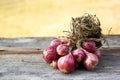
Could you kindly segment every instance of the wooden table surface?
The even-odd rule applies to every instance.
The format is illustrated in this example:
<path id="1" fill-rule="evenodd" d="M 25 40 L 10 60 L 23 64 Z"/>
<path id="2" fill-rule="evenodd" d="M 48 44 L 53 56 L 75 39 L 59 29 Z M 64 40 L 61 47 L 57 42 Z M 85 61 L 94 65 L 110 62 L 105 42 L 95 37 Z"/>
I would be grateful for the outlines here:
<path id="1" fill-rule="evenodd" d="M 79 69 L 70 74 L 64 74 L 59 71 L 60 70 L 54 69 L 44 62 L 40 56 L 40 53 L 41 55 L 43 49 L 46 48 L 49 43 L 52 39 L 53 38 L 48 37 L 32 38 L 34 37 L 28 38 L 0 38 L 0 80 L 120 80 L 120 35 L 116 35 L 112 36 L 113 35 L 109 36 L 109 42 L 110 48 L 107 48 L 105 44 L 103 46 L 101 49 L 102 54 L 102 58 L 101 58 L 99 63 L 94 70 L 90 71 L 88 71 L 84 69 Z"/>

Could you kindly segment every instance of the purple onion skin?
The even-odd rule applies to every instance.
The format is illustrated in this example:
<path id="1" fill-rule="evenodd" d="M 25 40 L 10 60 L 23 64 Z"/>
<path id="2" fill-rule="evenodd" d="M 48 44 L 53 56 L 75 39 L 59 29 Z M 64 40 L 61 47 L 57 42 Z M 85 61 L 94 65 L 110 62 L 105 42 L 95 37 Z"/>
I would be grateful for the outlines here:
<path id="1" fill-rule="evenodd" d="M 97 56 L 95 54 L 87 52 L 86 55 L 86 59 L 84 61 L 84 66 L 87 70 L 91 70 L 94 69 L 97 64 L 98 64 L 99 60 Z"/>
<path id="2" fill-rule="evenodd" d="M 51 41 L 49 45 L 49 46 L 53 46 L 56 47 L 61 44 L 64 43 L 59 39 L 55 39 Z"/>
<path id="3" fill-rule="evenodd" d="M 84 49 L 79 48 L 74 50 L 73 49 L 72 54 L 73 56 L 77 62 L 80 62 L 84 60 L 86 56 L 84 51 L 82 50 Z"/>
<path id="4" fill-rule="evenodd" d="M 100 50 L 97 50 L 93 53 L 100 59 L 101 58 L 101 54 Z"/>
<path id="5" fill-rule="evenodd" d="M 47 48 L 43 51 L 43 55 L 42 55 L 44 60 L 48 63 L 50 64 L 53 60 L 57 60 L 58 58 L 57 51 L 56 53 L 56 48 L 52 46 L 51 46 Z"/>
<path id="6" fill-rule="evenodd" d="M 82 48 L 88 51 L 89 52 L 94 53 L 96 50 L 96 45 L 94 41 L 90 40 L 87 40 L 82 43 Z"/>
<path id="7" fill-rule="evenodd" d="M 68 54 L 69 52 L 69 46 L 65 44 L 60 44 L 62 45 L 57 46 L 57 51 L 58 55 L 63 56 Z"/>
<path id="8" fill-rule="evenodd" d="M 63 73 L 70 73 L 74 71 L 75 67 L 75 61 L 73 56 L 71 55 L 73 54 L 68 54 L 64 56 L 59 58 L 58 61 L 58 69 Z"/>

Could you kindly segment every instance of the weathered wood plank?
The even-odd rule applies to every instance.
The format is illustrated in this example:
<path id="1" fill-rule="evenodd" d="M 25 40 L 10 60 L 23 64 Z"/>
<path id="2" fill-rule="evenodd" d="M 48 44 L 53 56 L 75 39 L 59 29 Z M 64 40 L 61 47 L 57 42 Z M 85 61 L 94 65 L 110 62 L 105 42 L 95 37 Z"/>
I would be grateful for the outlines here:
<path id="1" fill-rule="evenodd" d="M 102 47 L 100 50 L 103 56 L 106 56 L 111 55 L 112 57 L 112 55 L 116 56 L 120 56 L 120 47 L 112 47 L 106 48 L 108 47 Z"/>
<path id="2" fill-rule="evenodd" d="M 116 48 L 112 48 L 108 49 L 104 48 L 101 49 L 103 55 L 101 59 L 100 60 L 99 64 L 94 70 L 90 71 L 88 71 L 82 68 L 81 70 L 81 68 L 77 70 L 71 74 L 63 74 L 59 71 L 50 67 L 49 65 L 44 62 L 40 56 L 40 55 L 42 52 L 42 50 L 41 49 L 25 48 L 1 48 L 0 51 L 0 80 L 49 80 L 47 79 L 54 80 L 90 80 L 88 79 L 97 80 L 109 80 L 119 80 L 120 78 L 120 52 L 120 48 L 118 47 Z M 1 55 L 1 51 L 3 52 Z M 115 54 L 117 53 L 118 55 Z"/>
<path id="3" fill-rule="evenodd" d="M 26 37 L 24 38 L 0 38 L 0 46 L 1 48 L 5 47 L 9 47 L 22 48 L 39 48 L 43 49 L 47 47 L 52 39 L 54 38 L 50 37 Z M 116 47 L 120 46 L 120 35 L 111 35 L 109 36 L 108 37 L 108 41 L 110 46 Z M 103 46 L 106 46 L 106 44 L 103 44 Z"/>
<path id="4" fill-rule="evenodd" d="M 10 47 L 6 47 L 8 48 L 0 48 L 0 54 L 41 54 L 42 53 L 44 49 L 36 48 L 16 48 L 12 47 L 14 48 Z M 103 56 L 112 55 L 116 56 L 120 56 L 120 47 L 112 47 L 106 48 L 108 47 L 102 47 L 100 50 Z"/>
<path id="5" fill-rule="evenodd" d="M 0 54 L 4 54 L 2 55 L 7 54 L 41 54 L 43 50 L 44 49 L 36 48 L 11 48 L 7 47 L 9 48 L 0 48 Z"/>
<path id="6" fill-rule="evenodd" d="M 26 37 L 24 38 L 0 38 L 0 47 L 3 48 L 10 47 L 14 48 L 12 47 L 17 48 L 39 48 L 43 49 L 47 47 L 45 46 L 48 46 L 50 41 L 54 38 L 48 37 Z"/>
<path id="7" fill-rule="evenodd" d="M 90 71 L 88 71 L 83 68 L 81 68 L 75 71 L 71 74 L 64 74 L 62 73 L 58 70 L 52 68 L 47 64 L 44 62 L 40 56 L 41 52 L 42 54 L 43 49 L 47 47 L 49 43 L 53 38 L 14 38 L 1 38 L 0 41 L 0 80 L 120 80 L 120 41 L 120 35 L 115 35 L 117 36 L 109 36 L 109 40 L 110 48 L 107 48 L 105 44 L 104 44 L 102 48 L 100 49 L 103 56 L 102 57 L 99 63 L 94 70 Z"/>
<path id="8" fill-rule="evenodd" d="M 31 54 L 27 55 L 23 54 L 9 54 L 5 55 L 0 55 L 0 80 L 91 80 L 89 79 L 96 80 L 120 80 L 120 56 L 103 56 L 99 63 L 94 70 L 90 71 L 88 71 L 83 68 L 81 68 L 75 71 L 71 74 L 64 74 L 62 73 L 58 70 L 52 68 L 47 64 L 44 62 L 40 56 L 40 54 Z"/>

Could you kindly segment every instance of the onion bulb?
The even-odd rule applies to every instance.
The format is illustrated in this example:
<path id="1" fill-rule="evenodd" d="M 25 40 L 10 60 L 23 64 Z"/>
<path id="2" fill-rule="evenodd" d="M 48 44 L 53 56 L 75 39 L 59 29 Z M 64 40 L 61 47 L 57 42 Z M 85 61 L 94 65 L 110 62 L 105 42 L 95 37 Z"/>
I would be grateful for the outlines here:
<path id="1" fill-rule="evenodd" d="M 73 56 L 77 62 L 81 62 L 84 58 L 85 60 L 85 56 L 86 56 L 84 52 L 81 48 L 80 48 L 73 50 L 72 53 Z"/>
<path id="2" fill-rule="evenodd" d="M 68 54 L 64 56 L 59 58 L 58 61 L 58 68 L 61 72 L 66 73 L 70 73 L 74 71 L 75 67 L 75 61 L 72 55 L 73 54 Z"/>
<path id="3" fill-rule="evenodd" d="M 56 48 L 52 46 L 51 46 L 47 48 L 43 51 L 43 55 L 42 55 L 44 60 L 48 63 L 50 63 L 54 60 L 57 60 L 58 58 L 57 51 L 56 53 Z"/>
<path id="4" fill-rule="evenodd" d="M 101 54 L 100 50 L 96 50 L 94 53 L 99 59 L 101 56 Z"/>
<path id="5" fill-rule="evenodd" d="M 81 48 L 83 48 L 89 52 L 91 52 L 91 53 L 95 52 L 96 48 L 96 45 L 94 41 L 90 40 L 87 40 L 83 42 L 81 46 L 83 47 Z"/>
<path id="6" fill-rule="evenodd" d="M 94 67 L 98 64 L 98 60 L 99 61 L 97 56 L 96 55 L 92 53 L 86 52 L 86 59 L 84 61 L 84 66 L 87 70 L 91 70 L 95 68 Z"/>
<path id="7" fill-rule="evenodd" d="M 62 56 L 64 56 L 64 55 L 68 54 L 69 50 L 69 46 L 65 44 L 60 44 L 62 45 L 57 46 L 57 53 Z"/>
<path id="8" fill-rule="evenodd" d="M 57 61 L 51 61 L 53 62 L 49 65 L 52 67 L 56 69 L 58 68 L 57 63 L 59 61 L 55 60 Z"/>
<path id="9" fill-rule="evenodd" d="M 61 44 L 64 43 L 59 39 L 55 39 L 51 41 L 49 46 L 53 46 L 56 47 Z"/>

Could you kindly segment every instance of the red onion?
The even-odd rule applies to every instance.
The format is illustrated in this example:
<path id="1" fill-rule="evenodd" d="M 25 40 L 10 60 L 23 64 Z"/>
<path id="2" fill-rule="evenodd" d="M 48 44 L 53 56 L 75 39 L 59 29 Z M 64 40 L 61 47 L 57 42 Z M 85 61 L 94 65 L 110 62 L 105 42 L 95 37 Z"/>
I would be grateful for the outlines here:
<path id="1" fill-rule="evenodd" d="M 98 64 L 98 60 L 99 61 L 97 56 L 96 55 L 92 53 L 86 52 L 86 59 L 84 61 L 84 65 L 87 70 L 91 70 L 95 68 L 94 67 Z"/>
<path id="2" fill-rule="evenodd" d="M 100 50 L 96 50 L 94 53 L 99 59 L 101 56 L 101 54 Z"/>
<path id="3" fill-rule="evenodd" d="M 56 53 L 56 48 L 52 46 L 51 46 L 47 48 L 43 51 L 43 58 L 47 63 L 51 63 L 53 60 L 57 60 L 58 58 L 57 51 Z"/>
<path id="4" fill-rule="evenodd" d="M 61 44 L 64 43 L 59 39 L 55 39 L 50 42 L 50 46 L 52 46 L 56 47 Z"/>
<path id="5" fill-rule="evenodd" d="M 71 55 L 73 54 L 67 54 L 67 55 L 59 58 L 58 61 L 58 68 L 61 72 L 66 73 L 70 73 L 74 71 L 75 67 L 75 61 L 73 56 Z"/>
<path id="6" fill-rule="evenodd" d="M 84 58 L 85 60 L 85 56 L 86 56 L 84 52 L 81 48 L 79 48 L 72 51 L 73 56 L 77 62 L 81 62 Z"/>
<path id="7" fill-rule="evenodd" d="M 49 65 L 52 67 L 56 69 L 58 68 L 57 64 L 58 60 L 54 61 L 51 61 L 53 62 Z"/>
<path id="8" fill-rule="evenodd" d="M 87 40 L 82 43 L 82 48 L 83 48 L 89 52 L 91 52 L 91 53 L 95 52 L 96 49 L 96 45 L 94 41 L 90 40 Z"/>
<path id="9" fill-rule="evenodd" d="M 69 46 L 65 44 L 62 44 L 58 46 L 57 49 L 57 53 L 62 56 L 66 55 L 67 53 L 68 55 L 69 47 Z"/>

